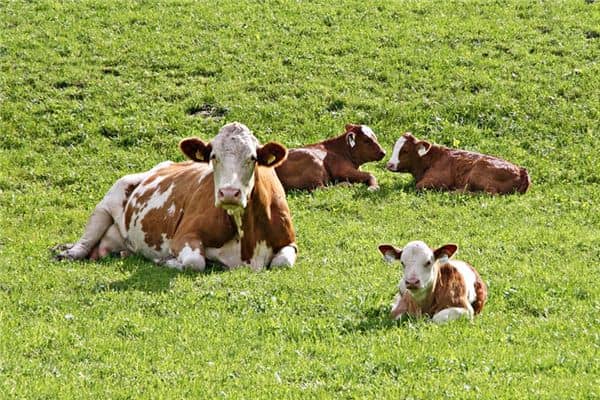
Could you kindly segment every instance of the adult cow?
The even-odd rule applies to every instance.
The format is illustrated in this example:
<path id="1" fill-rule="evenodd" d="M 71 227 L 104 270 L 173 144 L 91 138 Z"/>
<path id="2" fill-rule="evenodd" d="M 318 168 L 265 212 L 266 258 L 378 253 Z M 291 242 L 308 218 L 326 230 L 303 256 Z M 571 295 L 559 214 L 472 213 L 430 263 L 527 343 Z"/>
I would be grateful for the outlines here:
<path id="1" fill-rule="evenodd" d="M 367 185 L 369 190 L 379 190 L 376 178 L 372 174 L 358 170 L 361 164 L 372 161 L 379 161 L 384 157 L 385 152 L 378 142 L 376 136 L 368 126 L 364 125 L 346 124 L 344 133 L 336 137 L 317 143 L 290 150 L 287 160 L 275 169 L 277 174 L 286 190 L 294 189 L 311 190 L 333 183 L 343 182 L 354 183 L 363 183 Z"/>
<path id="2" fill-rule="evenodd" d="M 207 258 L 231 268 L 246 264 L 256 271 L 264 266 L 292 266 L 296 258 L 295 235 L 284 191 L 273 169 L 287 157 L 287 149 L 280 144 L 271 142 L 261 146 L 246 126 L 239 123 L 231 123 L 224 126 L 213 140 L 207 144 L 196 138 L 188 138 L 180 141 L 180 149 L 191 161 L 176 163 L 168 161 L 159 164 L 147 172 L 124 176 L 116 182 L 98 205 L 89 220 L 84 233 L 78 242 L 57 254 L 58 259 L 94 259 L 116 252 L 137 253 L 159 264 L 178 269 L 204 270 Z"/>

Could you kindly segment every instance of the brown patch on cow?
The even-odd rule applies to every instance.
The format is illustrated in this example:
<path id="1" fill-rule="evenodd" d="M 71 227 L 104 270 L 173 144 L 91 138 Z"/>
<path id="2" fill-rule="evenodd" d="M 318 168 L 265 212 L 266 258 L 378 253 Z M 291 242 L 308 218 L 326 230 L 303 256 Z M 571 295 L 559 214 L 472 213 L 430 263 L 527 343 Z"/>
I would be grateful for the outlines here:
<path id="1" fill-rule="evenodd" d="M 363 133 L 360 125 L 347 124 L 345 133 L 336 137 L 317 143 L 289 150 L 287 159 L 283 164 L 276 168 L 277 175 L 286 190 L 296 189 L 311 190 L 331 184 L 340 182 L 363 183 L 371 187 L 377 187 L 377 179 L 369 173 L 360 171 L 359 166 L 367 162 L 378 161 L 386 154 L 379 143 Z M 348 143 L 349 134 L 353 135 L 355 145 L 352 149 Z M 325 157 L 320 156 L 318 152 L 325 152 Z"/>
<path id="2" fill-rule="evenodd" d="M 255 186 L 242 220 L 244 234 L 241 245 L 241 257 L 244 262 L 249 262 L 253 256 L 253 252 L 258 242 L 263 241 L 276 253 L 284 247 L 295 242 L 295 234 L 292 223 L 290 211 L 286 201 L 285 192 L 277 177 L 273 168 L 264 167 L 259 165 L 255 170 Z"/>
<path id="3" fill-rule="evenodd" d="M 453 307 L 468 308 L 467 294 L 464 279 L 458 270 L 448 263 L 439 266 L 433 290 L 421 303 L 417 302 L 408 290 L 401 296 L 401 305 L 397 306 L 405 311 L 409 315 L 417 317 L 424 315 L 432 317 L 441 310 Z"/>

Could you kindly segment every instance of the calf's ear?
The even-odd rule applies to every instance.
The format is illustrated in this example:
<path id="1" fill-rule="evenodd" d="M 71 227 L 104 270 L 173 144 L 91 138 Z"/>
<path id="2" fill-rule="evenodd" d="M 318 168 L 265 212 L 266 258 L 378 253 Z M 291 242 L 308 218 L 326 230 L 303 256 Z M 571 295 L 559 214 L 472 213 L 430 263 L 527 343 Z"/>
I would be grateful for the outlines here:
<path id="1" fill-rule="evenodd" d="M 446 257 L 447 258 L 451 258 L 455 253 L 458 249 L 458 246 L 454 244 L 446 244 L 434 250 L 434 256 L 436 260 L 442 258 Z"/>
<path id="2" fill-rule="evenodd" d="M 259 165 L 270 167 L 275 167 L 283 163 L 287 157 L 287 149 L 282 145 L 278 143 L 274 142 L 269 142 L 262 146 L 257 149 L 257 161 Z"/>
<path id="3" fill-rule="evenodd" d="M 420 141 L 416 143 L 416 145 L 417 151 L 419 156 L 422 157 L 428 153 L 432 146 L 431 143 L 430 143 L 426 141 Z"/>
<path id="4" fill-rule="evenodd" d="M 190 159 L 197 162 L 204 162 L 208 163 L 211 155 L 212 148 L 210 143 L 206 144 L 201 140 L 197 138 L 186 138 L 181 140 L 179 144 L 180 149 L 184 155 L 185 155 Z"/>
<path id="5" fill-rule="evenodd" d="M 347 141 L 350 148 L 354 148 L 356 144 L 356 134 L 353 132 L 351 131 L 347 133 Z"/>
<path id="6" fill-rule="evenodd" d="M 360 128 L 360 125 L 352 124 L 350 123 L 345 125 L 345 131 L 348 132 L 353 131 L 358 128 Z"/>
<path id="7" fill-rule="evenodd" d="M 402 253 L 402 249 L 400 249 L 392 245 L 386 244 L 381 244 L 383 245 L 379 245 L 378 249 L 382 254 L 383 255 L 386 262 L 391 262 L 395 260 L 400 259 Z"/>

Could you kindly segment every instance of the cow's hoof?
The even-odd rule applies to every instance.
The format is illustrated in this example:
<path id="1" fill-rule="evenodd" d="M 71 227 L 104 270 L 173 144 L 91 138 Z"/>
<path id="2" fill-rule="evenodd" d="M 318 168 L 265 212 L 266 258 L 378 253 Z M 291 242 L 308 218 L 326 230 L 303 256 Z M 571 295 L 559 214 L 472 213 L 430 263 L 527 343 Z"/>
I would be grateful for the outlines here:
<path id="1" fill-rule="evenodd" d="M 379 191 L 380 189 L 381 188 L 377 185 L 373 185 L 375 186 L 370 186 L 369 185 L 368 190 L 372 192 Z"/>
<path id="2" fill-rule="evenodd" d="M 68 250 L 69 250 L 75 245 L 72 243 L 69 243 L 65 244 L 58 244 L 54 246 L 49 249 L 52 254 L 53 254 L 53 259 L 56 261 L 71 260 L 74 258 L 73 257 L 69 255 Z"/>

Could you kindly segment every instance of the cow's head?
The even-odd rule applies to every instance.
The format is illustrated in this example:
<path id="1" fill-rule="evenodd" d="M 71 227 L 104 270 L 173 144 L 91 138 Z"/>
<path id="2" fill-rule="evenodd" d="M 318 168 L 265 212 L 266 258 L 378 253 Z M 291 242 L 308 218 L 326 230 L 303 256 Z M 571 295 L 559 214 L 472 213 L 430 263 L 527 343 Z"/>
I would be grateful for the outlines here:
<path id="1" fill-rule="evenodd" d="M 345 127 L 346 131 L 345 135 L 352 159 L 356 165 L 361 165 L 367 162 L 380 160 L 385 156 L 385 152 L 378 142 L 377 138 L 373 131 L 367 125 L 361 125 L 347 124 Z"/>
<path id="2" fill-rule="evenodd" d="M 421 158 L 427 154 L 431 148 L 431 143 L 416 139 L 411 133 L 407 132 L 400 137 L 396 142 L 393 149 L 392 155 L 386 166 L 389 171 L 396 172 L 410 172 L 411 168 L 412 167 L 421 163 Z"/>
<path id="3" fill-rule="evenodd" d="M 400 282 L 400 290 L 408 290 L 417 295 L 429 289 L 436 279 L 437 272 L 439 265 L 444 263 L 457 251 L 458 247 L 453 244 L 447 244 L 436 249 L 432 249 L 425 243 L 421 241 L 411 241 L 402 250 L 394 246 L 385 244 L 378 247 L 387 262 L 400 261 L 404 269 L 402 278 Z"/>
<path id="4" fill-rule="evenodd" d="M 197 162 L 211 163 L 214 171 L 214 182 L 215 206 L 231 210 L 245 208 L 254 187 L 254 171 L 257 164 L 269 167 L 275 167 L 287 158 L 287 149 L 280 144 L 271 142 L 261 146 L 250 130 L 243 124 L 235 122 L 223 126 L 215 138 L 210 143 L 206 144 L 198 138 L 185 138 L 180 143 L 180 149 L 190 159 Z"/>

